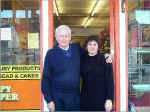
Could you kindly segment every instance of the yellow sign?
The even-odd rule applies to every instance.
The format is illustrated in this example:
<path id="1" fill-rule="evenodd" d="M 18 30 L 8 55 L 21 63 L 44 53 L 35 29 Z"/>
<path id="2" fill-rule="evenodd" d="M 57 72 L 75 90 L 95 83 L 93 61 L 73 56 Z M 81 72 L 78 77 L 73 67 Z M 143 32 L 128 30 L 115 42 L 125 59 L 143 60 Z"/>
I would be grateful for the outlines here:
<path id="1" fill-rule="evenodd" d="M 0 79 L 4 79 L 9 80 L 16 79 L 14 80 L 19 79 L 40 79 L 40 65 L 1 65 L 0 68 L 1 73 L 0 74 Z"/>
<path id="2" fill-rule="evenodd" d="M 39 34 L 37 33 L 28 33 L 28 49 L 38 49 L 39 47 Z"/>

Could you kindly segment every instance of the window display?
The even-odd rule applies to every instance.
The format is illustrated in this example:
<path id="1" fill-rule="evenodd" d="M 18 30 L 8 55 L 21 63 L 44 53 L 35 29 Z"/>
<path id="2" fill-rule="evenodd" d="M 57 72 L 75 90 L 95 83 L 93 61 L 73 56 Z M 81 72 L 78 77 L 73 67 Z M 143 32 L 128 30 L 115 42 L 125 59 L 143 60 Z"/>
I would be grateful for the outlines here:
<path id="1" fill-rule="evenodd" d="M 143 8 L 144 6 L 144 4 L 142 3 L 148 2 L 144 0 L 140 2 L 136 1 L 140 4 L 137 7 L 137 9 L 133 9 L 129 11 L 129 16 L 128 35 L 128 86 L 129 100 L 137 107 L 144 107 L 142 106 L 150 107 L 150 24 L 147 16 L 142 16 L 140 15 L 149 14 L 150 12 L 150 10 L 145 10 L 143 9 L 139 10 L 139 8 Z"/>
<path id="2" fill-rule="evenodd" d="M 39 13 L 37 13 L 37 11 L 39 12 L 39 0 L 0 0 L 2 14 L 0 11 L 0 111 L 7 110 L 5 111 L 12 110 L 25 110 L 36 109 L 40 110 L 40 81 L 41 77 L 40 72 L 40 32 Z M 33 5 L 29 4 L 34 4 L 34 7 Z"/>

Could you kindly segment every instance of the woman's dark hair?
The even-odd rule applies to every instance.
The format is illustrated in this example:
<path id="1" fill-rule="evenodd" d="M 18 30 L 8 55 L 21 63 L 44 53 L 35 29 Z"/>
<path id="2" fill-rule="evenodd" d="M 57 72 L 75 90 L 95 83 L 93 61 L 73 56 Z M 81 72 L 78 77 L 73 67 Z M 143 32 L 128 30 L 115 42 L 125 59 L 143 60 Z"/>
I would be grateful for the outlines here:
<path id="1" fill-rule="evenodd" d="M 98 35 L 92 35 L 90 36 L 89 36 L 85 43 L 84 47 L 86 48 L 88 43 L 88 42 L 92 41 L 96 41 L 98 45 L 98 48 L 102 47 L 101 46 L 100 39 Z"/>

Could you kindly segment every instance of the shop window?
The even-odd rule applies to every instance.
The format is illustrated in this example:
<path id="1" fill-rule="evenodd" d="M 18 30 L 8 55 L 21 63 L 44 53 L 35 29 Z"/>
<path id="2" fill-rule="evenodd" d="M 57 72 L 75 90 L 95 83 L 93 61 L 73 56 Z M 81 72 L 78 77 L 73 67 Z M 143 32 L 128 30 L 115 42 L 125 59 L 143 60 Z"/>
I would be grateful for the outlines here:
<path id="1" fill-rule="evenodd" d="M 128 90 L 129 94 L 129 100 L 133 103 L 134 103 L 136 107 L 150 107 L 150 10 L 150 3 L 148 7 L 146 4 L 146 9 L 145 11 L 145 5 L 143 4 L 150 2 L 146 0 L 138 1 L 140 0 L 135 0 L 135 5 L 136 3 L 139 4 L 135 7 L 132 6 L 132 9 L 130 6 L 129 15 L 128 36 L 129 37 L 128 46 L 128 78 L 129 86 Z M 147 9 L 148 8 L 149 6 L 149 9 Z"/>
<path id="2" fill-rule="evenodd" d="M 16 18 L 25 18 L 25 10 L 17 10 L 16 13 Z"/>
<path id="3" fill-rule="evenodd" d="M 39 10 L 39 0 L 0 0 L 0 4 L 2 4 L 0 15 L 0 111 L 6 110 L 7 111 L 13 111 L 18 110 L 21 112 L 25 110 L 40 110 L 40 94 L 41 96 L 40 89 L 40 44 L 40 25 L 39 14 L 36 14 L 36 11 Z"/>
<path id="4" fill-rule="evenodd" d="M 13 11 L 11 10 L 2 10 L 0 13 L 0 18 L 13 18 Z"/>

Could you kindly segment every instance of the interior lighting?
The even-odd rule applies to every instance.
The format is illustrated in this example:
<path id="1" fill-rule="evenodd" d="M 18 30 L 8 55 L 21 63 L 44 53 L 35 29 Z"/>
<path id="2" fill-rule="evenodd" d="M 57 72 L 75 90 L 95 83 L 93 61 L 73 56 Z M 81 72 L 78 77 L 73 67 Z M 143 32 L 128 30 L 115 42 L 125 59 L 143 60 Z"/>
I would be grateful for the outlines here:
<path id="1" fill-rule="evenodd" d="M 57 16 L 59 16 L 59 14 L 58 9 L 56 4 L 56 0 L 53 0 L 53 5 Z"/>

